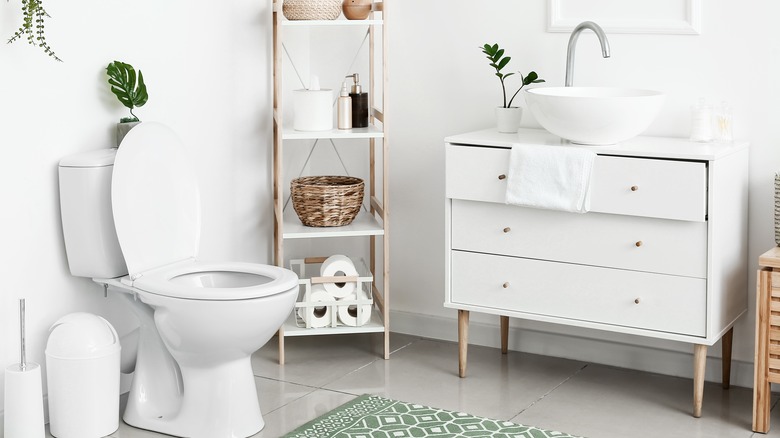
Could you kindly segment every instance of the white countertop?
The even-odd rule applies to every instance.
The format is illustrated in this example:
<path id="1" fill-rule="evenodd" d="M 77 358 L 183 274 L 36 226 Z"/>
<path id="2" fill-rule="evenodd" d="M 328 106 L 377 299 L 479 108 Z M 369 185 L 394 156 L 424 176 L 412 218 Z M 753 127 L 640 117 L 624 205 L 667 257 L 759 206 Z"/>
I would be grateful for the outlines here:
<path id="1" fill-rule="evenodd" d="M 542 129 L 535 129 L 521 128 L 517 134 L 498 133 L 495 127 L 483 130 L 449 136 L 444 139 L 446 143 L 489 147 L 508 148 L 515 144 L 539 144 L 555 146 L 570 146 L 588 148 L 600 155 L 635 156 L 658 158 L 709 161 L 715 160 L 746 148 L 750 145 L 747 141 L 738 140 L 728 143 L 718 143 L 714 142 L 706 143 L 694 142 L 681 138 L 639 136 L 625 142 L 614 145 L 596 146 L 587 146 L 573 144 Z"/>

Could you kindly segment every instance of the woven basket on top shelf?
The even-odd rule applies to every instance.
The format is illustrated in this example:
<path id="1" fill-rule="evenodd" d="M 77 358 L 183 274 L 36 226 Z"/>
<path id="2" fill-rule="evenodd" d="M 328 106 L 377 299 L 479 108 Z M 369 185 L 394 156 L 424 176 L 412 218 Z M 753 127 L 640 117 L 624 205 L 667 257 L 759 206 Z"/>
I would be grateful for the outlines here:
<path id="1" fill-rule="evenodd" d="M 291 183 L 291 195 L 294 209 L 303 224 L 312 227 L 331 227 L 347 225 L 351 223 L 359 212 L 362 205 L 364 190 L 364 182 L 360 178 L 345 176 L 310 176 L 293 179 Z"/>
<path id="2" fill-rule="evenodd" d="M 335 20 L 341 14 L 342 4 L 342 0 L 284 0 L 282 8 L 283 14 L 288 20 Z"/>

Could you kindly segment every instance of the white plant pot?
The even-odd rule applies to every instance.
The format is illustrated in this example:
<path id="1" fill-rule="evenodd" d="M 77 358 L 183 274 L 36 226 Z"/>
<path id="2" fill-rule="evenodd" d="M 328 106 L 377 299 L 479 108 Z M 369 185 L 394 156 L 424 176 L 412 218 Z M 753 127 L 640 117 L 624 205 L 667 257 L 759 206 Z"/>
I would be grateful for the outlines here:
<path id="1" fill-rule="evenodd" d="M 496 107 L 496 117 L 498 132 L 505 133 L 517 133 L 518 129 L 519 129 L 522 116 L 523 109 L 519 107 L 509 107 L 511 108 Z"/>
<path id="2" fill-rule="evenodd" d="M 116 135 L 117 141 L 116 146 L 119 147 L 123 139 L 131 129 L 141 122 L 125 122 L 123 123 L 118 123 L 117 126 L 117 137 Z"/>

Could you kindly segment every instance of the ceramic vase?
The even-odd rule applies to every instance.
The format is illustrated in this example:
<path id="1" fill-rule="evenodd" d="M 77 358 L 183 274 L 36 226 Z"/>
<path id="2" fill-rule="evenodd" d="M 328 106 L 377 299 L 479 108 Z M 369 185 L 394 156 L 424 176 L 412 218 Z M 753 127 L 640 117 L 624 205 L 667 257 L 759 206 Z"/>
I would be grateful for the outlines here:
<path id="1" fill-rule="evenodd" d="M 372 6 L 372 0 L 344 0 L 342 4 L 342 9 L 345 17 L 350 20 L 364 20 L 369 16 Z"/>
<path id="2" fill-rule="evenodd" d="M 505 133 L 515 133 L 519 130 L 523 109 L 519 107 L 509 107 L 511 108 L 496 107 L 496 117 L 498 132 Z"/>
<path id="3" fill-rule="evenodd" d="M 119 147 L 123 139 L 131 129 L 141 122 L 124 122 L 117 124 L 116 138 L 117 142 L 116 143 L 116 147 Z"/>

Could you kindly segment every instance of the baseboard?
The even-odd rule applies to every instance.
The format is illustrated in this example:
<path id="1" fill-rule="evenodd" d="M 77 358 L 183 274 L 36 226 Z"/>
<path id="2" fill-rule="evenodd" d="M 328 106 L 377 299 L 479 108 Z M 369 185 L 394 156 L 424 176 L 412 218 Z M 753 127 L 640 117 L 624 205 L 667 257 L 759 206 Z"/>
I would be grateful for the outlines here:
<path id="1" fill-rule="evenodd" d="M 692 347 L 689 352 L 680 350 L 690 348 L 688 345 L 593 330 L 574 329 L 555 325 L 512 320 L 509 337 L 509 350 L 563 358 L 673 376 L 693 378 L 693 360 Z M 438 340 L 457 341 L 457 319 L 398 311 L 390 311 L 391 331 Z M 469 344 L 499 348 L 500 344 L 498 317 L 495 324 L 473 321 L 469 325 Z M 753 363 L 732 359 L 731 372 L 731 385 L 752 388 L 753 384 Z M 708 355 L 705 376 L 706 381 L 721 382 L 721 360 L 718 356 L 720 351 L 713 351 L 713 356 Z"/>

